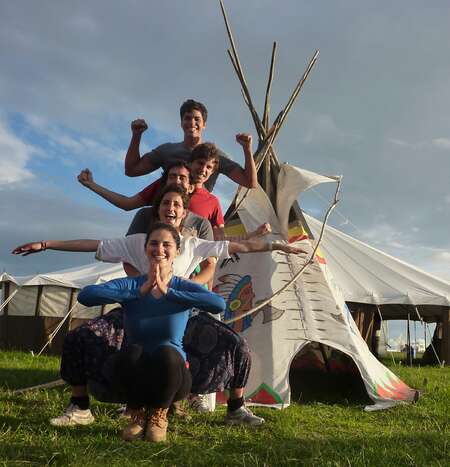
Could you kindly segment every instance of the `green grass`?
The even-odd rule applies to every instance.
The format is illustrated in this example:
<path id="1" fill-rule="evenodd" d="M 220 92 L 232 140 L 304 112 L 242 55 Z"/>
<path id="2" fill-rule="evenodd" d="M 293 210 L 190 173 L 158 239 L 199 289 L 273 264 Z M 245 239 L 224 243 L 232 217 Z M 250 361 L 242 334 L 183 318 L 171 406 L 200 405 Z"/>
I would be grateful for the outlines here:
<path id="1" fill-rule="evenodd" d="M 115 416 L 115 406 L 93 402 L 93 410 L 97 422 L 89 426 L 60 429 L 49 426 L 47 419 L 61 413 L 69 398 L 67 387 L 30 392 L 19 396 L 13 395 L 12 390 L 58 378 L 58 357 L 33 357 L 28 354 L 16 352 L 1 352 L 0 357 L 0 465 L 15 466 L 60 465 L 93 466 L 153 465 L 208 466 L 322 465 L 327 466 L 446 466 L 450 465 L 449 443 L 450 381 L 450 368 L 396 366 L 393 371 L 410 385 L 424 390 L 424 394 L 418 404 L 400 406 L 385 412 L 365 413 L 361 404 L 351 403 L 343 399 L 338 403 L 314 402 L 302 405 L 294 404 L 284 411 L 255 408 L 255 412 L 266 418 L 266 424 L 261 428 L 229 427 L 223 424 L 224 408 L 220 407 L 212 415 L 193 414 L 190 421 L 177 420 L 170 423 L 169 443 L 155 445 L 143 442 L 127 443 L 120 440 L 118 434 L 124 423 Z"/>

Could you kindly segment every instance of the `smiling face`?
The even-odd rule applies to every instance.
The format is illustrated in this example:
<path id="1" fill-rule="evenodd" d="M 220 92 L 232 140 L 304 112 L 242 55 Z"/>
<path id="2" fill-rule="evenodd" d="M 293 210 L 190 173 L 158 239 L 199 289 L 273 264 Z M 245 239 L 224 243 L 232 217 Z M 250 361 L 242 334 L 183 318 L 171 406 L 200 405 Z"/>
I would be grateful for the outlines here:
<path id="1" fill-rule="evenodd" d="M 192 110 L 184 113 L 181 119 L 181 127 L 183 131 L 185 138 L 190 138 L 201 139 L 202 132 L 206 126 L 206 123 L 203 118 L 202 113 L 198 110 Z"/>
<path id="2" fill-rule="evenodd" d="M 167 192 L 163 197 L 159 206 L 158 215 L 160 221 L 174 226 L 175 228 L 179 229 L 182 221 L 186 215 L 186 211 L 183 205 L 183 200 L 179 193 L 172 192 Z"/>
<path id="3" fill-rule="evenodd" d="M 196 159 L 191 162 L 191 173 L 192 183 L 197 185 L 200 184 L 204 184 L 208 180 L 215 170 L 217 165 L 215 159 Z"/>
<path id="4" fill-rule="evenodd" d="M 173 233 L 166 229 L 162 228 L 152 232 L 149 237 L 145 249 L 146 255 L 149 261 L 150 265 L 158 264 L 164 270 L 171 267 L 174 259 L 178 254 L 177 245 Z"/>

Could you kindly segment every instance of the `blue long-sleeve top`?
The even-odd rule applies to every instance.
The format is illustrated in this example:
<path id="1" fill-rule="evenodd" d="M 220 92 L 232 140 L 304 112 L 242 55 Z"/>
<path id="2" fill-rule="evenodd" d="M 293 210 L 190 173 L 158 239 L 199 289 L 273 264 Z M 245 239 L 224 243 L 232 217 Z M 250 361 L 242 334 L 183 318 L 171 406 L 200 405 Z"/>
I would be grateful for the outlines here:
<path id="1" fill-rule="evenodd" d="M 124 310 L 124 324 L 127 337 L 127 342 L 142 345 L 145 353 L 150 354 L 161 345 L 170 345 L 176 348 L 186 360 L 186 355 L 182 346 L 182 341 L 188 318 L 193 307 L 212 313 L 219 313 L 224 311 L 226 306 L 224 299 L 218 295 L 207 290 L 199 284 L 174 276 L 169 283 L 167 294 L 158 299 L 149 294 L 142 296 L 139 289 L 147 279 L 147 275 L 137 277 L 128 277 L 117 279 L 98 285 L 87 286 L 81 290 L 78 296 L 78 301 L 85 306 L 92 306 L 115 303 L 121 303 Z"/>

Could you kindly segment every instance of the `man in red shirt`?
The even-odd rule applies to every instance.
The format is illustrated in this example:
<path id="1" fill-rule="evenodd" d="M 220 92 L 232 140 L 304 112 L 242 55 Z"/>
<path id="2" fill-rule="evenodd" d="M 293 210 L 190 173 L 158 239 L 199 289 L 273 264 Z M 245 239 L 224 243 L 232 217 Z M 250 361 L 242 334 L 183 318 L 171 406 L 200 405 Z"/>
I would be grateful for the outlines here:
<path id="1" fill-rule="evenodd" d="M 78 181 L 85 186 L 116 206 L 127 211 L 152 204 L 160 188 L 167 183 L 176 183 L 189 190 L 191 184 L 193 188 L 189 210 L 198 215 L 206 218 L 210 221 L 215 233 L 215 237 L 221 237 L 224 224 L 223 216 L 219 200 L 205 188 L 205 185 L 216 172 L 220 161 L 219 153 L 215 145 L 211 143 L 203 143 L 196 146 L 191 153 L 191 162 L 190 167 L 182 161 L 174 161 L 169 165 L 161 178 L 135 195 L 130 197 L 111 191 L 96 183 L 89 169 L 83 170 L 78 177 Z M 248 134 L 237 134 L 236 141 L 242 146 L 246 158 L 251 157 L 252 151 L 252 136 Z"/>

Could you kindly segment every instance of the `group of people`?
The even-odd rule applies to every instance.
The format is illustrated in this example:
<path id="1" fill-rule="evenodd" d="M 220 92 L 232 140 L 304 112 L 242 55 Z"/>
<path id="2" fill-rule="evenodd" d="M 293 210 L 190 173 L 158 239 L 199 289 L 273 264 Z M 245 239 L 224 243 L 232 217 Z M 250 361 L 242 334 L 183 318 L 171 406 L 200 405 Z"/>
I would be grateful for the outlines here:
<path id="1" fill-rule="evenodd" d="M 78 302 L 87 306 L 119 303 L 119 307 L 72 330 L 65 337 L 61 361 L 61 376 L 71 387 L 71 399 L 63 414 L 50 420 L 53 426 L 87 425 L 94 421 L 90 406 L 89 393 L 101 401 L 125 403 L 131 420 L 121 433 L 124 440 L 144 439 L 154 442 L 166 441 L 169 407 L 176 413 L 181 411 L 178 403 L 190 394 L 201 395 L 229 389 L 225 422 L 231 424 L 261 425 L 265 421 L 245 406 L 243 396 L 251 365 L 251 354 L 245 339 L 210 314 L 219 314 L 225 310 L 226 304 L 223 298 L 210 291 L 216 262 L 233 254 L 279 250 L 286 253 L 303 254 L 303 250 L 283 243 L 267 242 L 261 237 L 271 229 L 266 224 L 240 238 L 227 238 L 224 233 L 224 221 L 219 199 L 211 193 L 218 174 L 222 173 L 240 185 L 250 188 L 257 187 L 257 175 L 252 153 L 252 136 L 238 133 L 236 140 L 243 148 L 245 160 L 244 168 L 230 159 L 212 143 L 202 143 L 202 133 L 206 126 L 207 114 L 205 105 L 189 99 L 180 108 L 181 126 L 184 135 L 183 142 L 163 144 L 142 157 L 139 150 L 142 133 L 147 129 L 146 121 L 139 119 L 131 123 L 132 136 L 125 160 L 125 173 L 129 176 L 142 176 L 163 167 L 162 178 L 130 198 L 96 184 L 89 169 L 83 170 L 78 177 L 80 183 L 120 208 L 127 210 L 141 208 L 135 216 L 125 237 L 116 239 L 48 240 L 24 244 L 13 250 L 14 254 L 28 255 L 49 249 L 53 250 L 95 252 L 99 261 L 122 263 L 127 277 L 83 288 L 78 295 Z"/>

